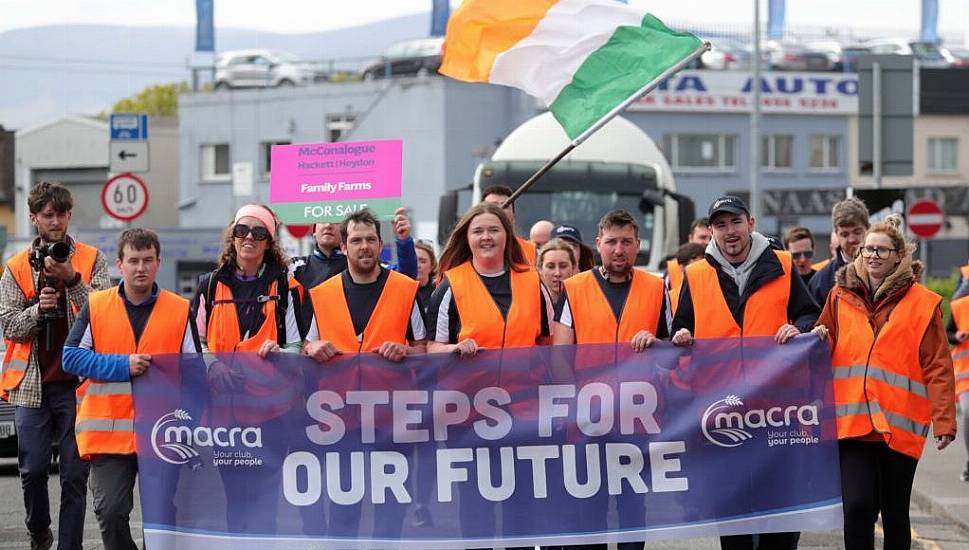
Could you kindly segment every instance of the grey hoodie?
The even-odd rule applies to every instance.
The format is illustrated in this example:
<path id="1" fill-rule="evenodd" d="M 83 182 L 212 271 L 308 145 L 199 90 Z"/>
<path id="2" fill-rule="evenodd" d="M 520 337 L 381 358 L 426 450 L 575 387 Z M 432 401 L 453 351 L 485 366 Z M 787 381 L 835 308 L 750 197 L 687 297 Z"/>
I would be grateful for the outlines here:
<path id="1" fill-rule="evenodd" d="M 717 245 L 715 240 L 711 240 L 708 244 L 705 252 L 719 263 L 725 273 L 733 279 L 738 287 L 739 295 L 743 296 L 745 288 L 751 272 L 757 260 L 770 246 L 768 239 L 758 232 L 751 233 L 751 241 L 750 250 L 745 260 L 739 266 L 735 267 L 724 257 Z"/>

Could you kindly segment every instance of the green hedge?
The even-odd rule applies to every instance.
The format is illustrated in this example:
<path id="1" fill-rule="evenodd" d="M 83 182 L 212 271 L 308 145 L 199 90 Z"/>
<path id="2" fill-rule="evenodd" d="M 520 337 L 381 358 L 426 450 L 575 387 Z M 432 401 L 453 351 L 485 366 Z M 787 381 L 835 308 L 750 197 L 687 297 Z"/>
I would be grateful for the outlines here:
<path id="1" fill-rule="evenodd" d="M 950 299 L 956 288 L 959 281 L 959 274 L 958 270 L 954 270 L 952 275 L 946 278 L 936 277 L 929 277 L 926 282 L 926 286 L 943 297 L 943 300 L 941 305 L 945 326 L 947 326 L 950 316 Z"/>

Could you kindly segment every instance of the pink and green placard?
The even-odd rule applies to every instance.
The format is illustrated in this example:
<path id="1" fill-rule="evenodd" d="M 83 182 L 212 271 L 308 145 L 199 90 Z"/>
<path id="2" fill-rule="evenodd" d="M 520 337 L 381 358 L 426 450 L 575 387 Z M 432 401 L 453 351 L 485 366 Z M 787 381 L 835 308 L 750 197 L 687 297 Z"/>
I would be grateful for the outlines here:
<path id="1" fill-rule="evenodd" d="M 273 145 L 271 151 L 270 204 L 284 223 L 295 224 L 342 221 L 347 214 L 366 208 L 381 218 L 390 218 L 401 203 L 402 159 L 402 140 L 378 140 L 377 141 L 282 145 Z"/>

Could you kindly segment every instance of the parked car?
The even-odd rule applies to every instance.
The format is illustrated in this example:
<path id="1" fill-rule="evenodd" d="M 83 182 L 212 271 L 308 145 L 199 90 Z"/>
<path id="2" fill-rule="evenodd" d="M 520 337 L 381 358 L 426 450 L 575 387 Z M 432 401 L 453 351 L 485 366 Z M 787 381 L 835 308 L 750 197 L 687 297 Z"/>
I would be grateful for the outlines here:
<path id="1" fill-rule="evenodd" d="M 860 56 L 870 53 L 867 47 L 860 45 L 844 45 L 836 41 L 826 40 L 827 41 L 806 42 L 805 46 L 810 50 L 824 53 L 828 58 L 830 70 L 841 72 L 855 72 L 857 61 Z"/>
<path id="2" fill-rule="evenodd" d="M 300 61 L 288 54 L 260 49 L 228 51 L 219 55 L 216 61 L 215 90 L 235 88 L 256 87 L 274 87 L 304 85 L 327 79 L 324 67 L 319 64 Z"/>
<path id="3" fill-rule="evenodd" d="M 365 80 L 390 76 L 436 75 L 441 63 L 442 49 L 444 41 L 443 37 L 434 37 L 407 41 L 398 43 L 390 47 L 382 57 L 365 66 L 362 70 L 362 75 Z"/>
<path id="4" fill-rule="evenodd" d="M 872 54 L 912 55 L 918 60 L 921 66 L 928 68 L 948 68 L 951 64 L 942 53 L 938 45 L 933 43 L 912 41 L 898 38 L 872 39 L 865 43 Z"/>
<path id="5" fill-rule="evenodd" d="M 727 39 L 716 39 L 711 41 L 711 49 L 703 53 L 699 59 L 698 68 L 718 70 L 746 70 L 750 68 L 750 62 L 752 55 L 749 48 L 737 42 Z"/>
<path id="6" fill-rule="evenodd" d="M 789 42 L 771 40 L 767 42 L 765 49 L 769 52 L 770 68 L 774 70 L 789 71 L 829 71 L 833 66 L 825 52 L 812 50 L 801 44 Z"/>
<path id="7" fill-rule="evenodd" d="M 15 407 L 6 401 L 0 401 L 0 457 L 8 458 L 17 456 L 17 439 L 15 427 Z"/>
<path id="8" fill-rule="evenodd" d="M 950 66 L 954 68 L 969 68 L 969 47 L 947 47 L 941 49 L 941 52 L 946 58 L 950 62 Z"/>

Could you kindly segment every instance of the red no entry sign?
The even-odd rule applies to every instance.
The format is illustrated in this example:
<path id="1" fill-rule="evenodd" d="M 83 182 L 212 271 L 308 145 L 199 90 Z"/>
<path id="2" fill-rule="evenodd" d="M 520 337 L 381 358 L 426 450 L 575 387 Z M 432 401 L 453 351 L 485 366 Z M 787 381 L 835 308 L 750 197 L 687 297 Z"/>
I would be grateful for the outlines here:
<path id="1" fill-rule="evenodd" d="M 944 222 L 944 213 L 940 206 L 935 201 L 928 199 L 922 199 L 912 203 L 907 210 L 907 222 L 910 229 L 914 234 L 921 238 L 926 239 L 931 238 L 937 234 L 942 227 Z"/>

